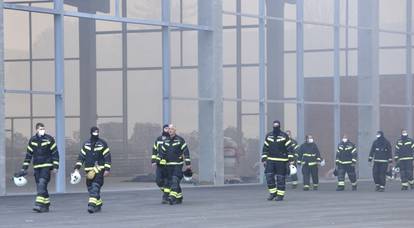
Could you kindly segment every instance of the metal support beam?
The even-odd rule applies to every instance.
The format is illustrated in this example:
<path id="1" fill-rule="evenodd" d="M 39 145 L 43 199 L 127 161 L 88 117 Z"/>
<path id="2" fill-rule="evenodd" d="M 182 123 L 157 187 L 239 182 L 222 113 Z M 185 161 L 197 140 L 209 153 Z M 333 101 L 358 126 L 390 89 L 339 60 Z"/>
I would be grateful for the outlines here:
<path id="1" fill-rule="evenodd" d="M 163 89 L 162 87 L 163 93 L 163 124 L 167 124 L 171 122 L 171 76 L 170 74 L 171 70 L 170 53 L 171 49 L 170 44 L 170 32 L 168 26 L 163 26 L 162 29 L 162 67 Z M 168 24 L 170 21 L 170 0 L 162 0 L 162 19 L 164 24 Z"/>
<path id="2" fill-rule="evenodd" d="M 339 103 L 340 103 L 340 59 L 340 30 L 339 26 L 340 22 L 340 0 L 334 0 L 334 21 L 335 25 L 334 30 L 334 76 L 333 80 L 334 94 L 334 100 L 335 104 L 334 109 L 334 146 L 332 150 L 332 156 L 334 162 L 335 160 L 336 152 L 336 148 L 339 142 L 340 135 L 341 129 L 341 118 L 340 113 L 341 111 Z"/>
<path id="3" fill-rule="evenodd" d="M 283 99 L 284 95 L 284 21 L 267 20 L 267 44 L 266 46 L 267 52 L 267 99 Z M 266 0 L 266 12 L 267 16 L 284 18 L 284 8 L 285 0 Z M 271 123 L 276 119 L 284 122 L 284 104 L 277 104 L 267 103 L 267 123 Z M 268 124 L 267 129 L 271 130 L 272 126 Z"/>
<path id="4" fill-rule="evenodd" d="M 127 25 L 126 23 L 122 23 L 122 77 L 122 113 L 123 119 L 122 117 L 123 135 L 123 153 L 127 155 L 128 141 L 128 69 L 128 52 Z M 127 2 L 126 0 L 122 0 L 122 16 L 125 17 L 127 16 Z M 119 1 L 116 1 L 117 5 L 119 5 Z"/>
<path id="5" fill-rule="evenodd" d="M 220 185 L 224 184 L 224 165 L 223 142 L 223 102 L 222 98 L 223 92 L 223 74 L 222 67 L 223 63 L 222 48 L 223 43 L 222 40 L 222 0 L 198 0 L 198 22 L 212 28 L 212 32 L 206 31 L 198 31 L 198 61 L 199 65 L 198 72 L 198 93 L 200 98 L 213 99 L 211 100 L 199 100 L 199 135 L 200 139 L 199 168 L 200 183 L 213 183 L 216 185 Z"/>
<path id="6" fill-rule="evenodd" d="M 59 164 L 60 168 L 57 176 L 56 185 L 56 192 L 61 193 L 65 192 L 66 188 L 65 173 L 66 154 L 65 153 L 65 120 L 64 97 L 64 27 L 63 4 L 63 0 L 54 0 L 54 9 L 63 13 L 59 14 L 54 14 L 54 33 L 55 55 L 55 90 L 57 94 L 55 97 L 55 105 L 56 139 L 57 147 L 59 152 L 60 160 Z"/>
<path id="7" fill-rule="evenodd" d="M 373 29 L 367 30 L 358 30 L 358 103 L 371 103 L 372 107 L 359 107 L 358 112 L 359 127 L 358 128 L 359 153 L 360 161 L 367 161 L 370 148 L 370 144 L 361 142 L 371 142 L 375 137 L 375 132 L 380 129 L 379 119 L 380 115 L 379 84 L 379 29 L 379 4 L 377 0 L 366 0 L 362 1 L 358 1 L 358 26 L 369 27 Z M 367 178 L 371 176 L 371 172 L 366 164 L 363 163 L 359 165 L 359 176 L 363 178 Z"/>
<path id="8" fill-rule="evenodd" d="M 3 0 L 0 0 L 0 121 L 0 177 L 0 196 L 6 195 L 6 157 L 5 138 L 5 134 L 6 130 L 5 125 L 5 100 L 4 87 L 5 83 L 4 72 L 4 28 L 3 5 Z"/>
<path id="9" fill-rule="evenodd" d="M 83 18 L 79 18 L 79 59 L 80 103 L 80 137 L 81 141 L 88 139 L 90 136 L 90 128 L 97 125 L 97 86 L 96 55 L 96 22 L 97 21 Z M 91 2 L 83 1 L 78 4 L 79 11 L 86 12 L 96 13 L 96 9 L 91 4 Z"/>
<path id="10" fill-rule="evenodd" d="M 266 75 L 265 70 L 265 59 L 266 55 L 265 44 L 266 40 L 265 39 L 265 0 L 259 0 L 259 13 L 260 17 L 259 22 L 259 31 L 258 29 L 259 36 L 259 40 L 258 38 L 259 44 L 259 146 L 258 150 L 259 152 L 258 156 L 258 160 L 260 160 L 262 148 L 266 132 L 266 127 L 265 123 L 266 119 L 265 106 L 265 98 L 266 100 L 265 93 L 266 88 L 265 79 Z M 260 165 L 260 184 L 264 183 L 264 167 Z"/>
<path id="11" fill-rule="evenodd" d="M 412 66 L 412 36 L 408 34 L 406 36 L 406 93 L 406 104 L 410 106 L 407 110 L 406 113 L 406 124 L 408 132 L 412 135 L 413 133 L 413 120 L 412 122 L 413 114 L 413 108 L 411 107 L 413 104 L 413 89 Z M 412 0 L 406 0 L 406 32 L 411 34 L 412 30 Z"/>
<path id="12" fill-rule="evenodd" d="M 304 123 L 305 115 L 304 92 L 304 28 L 303 24 L 304 12 L 303 0 L 296 0 L 296 15 L 297 19 L 296 30 L 297 30 L 296 35 L 296 49 L 297 47 L 296 56 L 297 78 L 297 139 L 300 143 L 304 141 L 305 130 L 305 121 Z"/>
<path id="13" fill-rule="evenodd" d="M 242 99 L 242 45 L 242 29 L 241 24 L 242 26 L 242 20 L 240 15 L 239 15 L 237 16 L 236 17 L 236 94 L 237 98 Z M 236 107 L 236 125 L 238 134 L 237 141 L 238 146 L 242 147 L 242 118 L 243 120 L 242 113 L 242 102 L 238 100 Z M 236 3 L 236 10 L 237 12 L 241 12 L 241 7 L 242 9 L 241 3 L 242 5 L 241 0 L 237 0 Z"/>

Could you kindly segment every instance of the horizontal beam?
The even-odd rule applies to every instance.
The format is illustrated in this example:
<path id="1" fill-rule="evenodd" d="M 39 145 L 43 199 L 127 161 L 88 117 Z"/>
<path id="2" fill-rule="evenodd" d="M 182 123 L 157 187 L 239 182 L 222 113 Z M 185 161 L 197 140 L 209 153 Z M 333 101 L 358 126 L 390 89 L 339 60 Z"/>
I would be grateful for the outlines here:
<path id="1" fill-rule="evenodd" d="M 4 91 L 5 93 L 14 94 L 25 94 L 42 95 L 51 95 L 56 96 L 54 95 L 61 96 L 62 96 L 62 93 L 58 93 L 50 91 L 42 91 L 24 90 L 15 90 L 5 89 Z"/>
<path id="2" fill-rule="evenodd" d="M 72 17 L 90 19 L 104 21 L 124 23 L 133 24 L 147 25 L 152 26 L 158 26 L 171 27 L 189 30 L 212 31 L 208 26 L 187 24 L 173 23 L 169 23 L 161 21 L 156 20 L 140 19 L 120 17 L 106 15 L 86 13 L 81 12 L 63 11 L 63 12 L 58 10 L 39 7 L 35 7 L 16 4 L 4 3 L 4 9 L 24 11 L 38 13 L 51 14 L 55 15 L 56 14 L 61 14 L 68 17 Z"/>

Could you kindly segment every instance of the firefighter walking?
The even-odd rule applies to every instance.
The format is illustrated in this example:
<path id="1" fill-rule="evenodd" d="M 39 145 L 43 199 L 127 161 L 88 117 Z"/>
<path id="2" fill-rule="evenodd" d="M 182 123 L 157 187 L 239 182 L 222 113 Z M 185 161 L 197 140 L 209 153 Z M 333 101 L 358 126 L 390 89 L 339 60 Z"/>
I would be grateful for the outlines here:
<path id="1" fill-rule="evenodd" d="M 357 161 L 357 149 L 355 145 L 348 139 L 347 135 L 343 135 L 342 139 L 337 148 L 336 155 L 336 164 L 338 179 L 337 187 L 336 191 L 343 191 L 345 188 L 345 175 L 347 174 L 352 186 L 352 190 L 355 191 L 357 190 L 357 180 L 355 168 Z"/>
<path id="2" fill-rule="evenodd" d="M 111 154 L 107 142 L 99 137 L 99 129 L 96 127 L 92 127 L 90 131 L 90 139 L 86 141 L 83 145 L 79 154 L 78 159 L 75 166 L 75 172 L 79 172 L 78 171 L 83 164 L 86 175 L 86 183 L 89 196 L 88 206 L 87 210 L 89 213 L 93 213 L 101 211 L 102 206 L 103 202 L 101 198 L 101 189 L 104 184 L 104 177 L 108 176 L 110 172 L 111 166 Z"/>
<path id="3" fill-rule="evenodd" d="M 318 166 L 322 160 L 320 154 L 319 150 L 317 146 L 314 142 L 313 135 L 306 135 L 306 141 L 299 147 L 298 152 L 299 150 L 298 157 L 298 165 L 302 165 L 303 183 L 303 190 L 308 191 L 311 187 L 310 182 L 310 178 L 312 178 L 312 186 L 313 190 L 318 190 L 319 185 Z"/>
<path id="4" fill-rule="evenodd" d="M 23 163 L 21 172 L 21 176 L 25 175 L 29 166 L 32 161 L 33 165 L 34 173 L 35 178 L 37 193 L 33 210 L 40 213 L 49 211 L 50 202 L 48 190 L 48 184 L 51 178 L 51 172 L 56 173 L 59 167 L 59 154 L 57 149 L 57 145 L 53 137 L 45 133 L 45 125 L 42 123 L 36 123 L 36 134 L 30 138 L 28 143 L 26 155 Z"/>
<path id="5" fill-rule="evenodd" d="M 273 131 L 267 134 L 265 138 L 262 155 L 262 162 L 265 167 L 265 173 L 267 184 L 268 189 L 270 194 L 268 198 L 269 202 L 274 199 L 277 201 L 282 201 L 284 197 L 285 193 L 286 185 L 286 177 L 288 174 L 289 164 L 289 160 L 293 161 L 293 156 L 289 149 L 291 145 L 291 140 L 287 134 L 281 130 L 280 122 L 276 120 L 273 123 Z M 276 175 L 276 181 L 274 180 Z"/>
<path id="6" fill-rule="evenodd" d="M 163 130 L 161 136 L 158 137 L 155 142 L 153 146 L 151 161 L 153 167 L 156 167 L 156 183 L 157 185 L 160 189 L 163 194 L 162 197 L 162 204 L 166 204 L 170 201 L 168 201 L 168 197 L 171 191 L 168 181 L 168 171 L 165 158 L 161 160 L 160 153 L 161 146 L 163 145 L 165 140 L 169 139 L 169 125 L 167 124 L 163 126 Z"/>
<path id="7" fill-rule="evenodd" d="M 183 165 L 185 164 L 187 170 L 191 170 L 191 161 L 188 146 L 183 138 L 176 134 L 176 129 L 174 125 L 170 124 L 169 127 L 169 138 L 167 138 L 161 146 L 160 155 L 161 161 L 165 160 L 167 170 L 168 174 L 168 180 L 171 191 L 170 189 L 168 200 L 170 205 L 181 204 L 183 200 L 183 196 L 182 191 L 180 184 L 183 177 Z"/>
<path id="8" fill-rule="evenodd" d="M 378 131 L 376 135 L 376 140 L 372 144 L 368 160 L 369 163 L 373 162 L 373 168 L 372 172 L 375 185 L 375 191 L 382 192 L 386 191 L 385 190 L 386 178 L 386 174 L 388 167 L 392 162 L 392 151 L 390 142 L 386 139 L 382 131 Z"/>
<path id="9" fill-rule="evenodd" d="M 414 142 L 410 137 L 409 139 L 407 130 L 402 130 L 400 139 L 397 142 L 395 148 L 395 156 L 394 158 L 397 165 L 400 169 L 401 183 L 402 187 L 401 190 L 408 190 L 409 185 L 412 190 L 414 188 L 413 173 L 413 160 Z"/>

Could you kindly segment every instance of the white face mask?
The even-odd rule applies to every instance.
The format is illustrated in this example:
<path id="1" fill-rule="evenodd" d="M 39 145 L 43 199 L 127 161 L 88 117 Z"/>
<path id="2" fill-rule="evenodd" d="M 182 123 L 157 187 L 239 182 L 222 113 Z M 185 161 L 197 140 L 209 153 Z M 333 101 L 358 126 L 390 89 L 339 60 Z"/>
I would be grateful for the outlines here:
<path id="1" fill-rule="evenodd" d="M 315 141 L 312 139 L 308 139 L 309 144 L 310 143 L 313 143 Z"/>
<path id="2" fill-rule="evenodd" d="M 402 133 L 402 136 L 408 136 L 408 133 Z"/>
<path id="3" fill-rule="evenodd" d="M 92 135 L 94 136 L 98 136 L 100 134 L 97 132 L 93 132 Z"/>
<path id="4" fill-rule="evenodd" d="M 342 140 L 344 143 L 348 142 L 348 139 L 347 138 L 343 138 Z"/>
<path id="5" fill-rule="evenodd" d="M 45 130 L 38 130 L 38 134 L 39 136 L 43 136 L 45 134 Z"/>
<path id="6" fill-rule="evenodd" d="M 379 138 L 382 136 L 379 134 L 377 134 L 376 137 Z"/>

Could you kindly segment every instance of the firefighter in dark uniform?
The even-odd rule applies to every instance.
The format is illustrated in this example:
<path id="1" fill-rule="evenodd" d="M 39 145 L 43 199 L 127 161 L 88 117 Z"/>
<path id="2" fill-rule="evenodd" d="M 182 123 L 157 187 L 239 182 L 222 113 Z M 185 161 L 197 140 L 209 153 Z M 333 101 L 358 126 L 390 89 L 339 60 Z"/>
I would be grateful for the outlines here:
<path id="1" fill-rule="evenodd" d="M 171 189 L 168 198 L 170 205 L 181 204 L 183 200 L 183 196 L 182 191 L 180 184 L 183 177 L 183 166 L 185 163 L 186 169 L 191 169 L 191 161 L 188 147 L 184 139 L 176 134 L 176 128 L 171 123 L 169 126 L 169 138 L 167 138 L 161 146 L 160 155 L 161 161 L 165 160 L 167 168 L 168 175 L 169 185 Z"/>
<path id="2" fill-rule="evenodd" d="M 312 135 L 307 135 L 305 143 L 300 146 L 298 150 L 298 165 L 302 165 L 303 183 L 303 190 L 307 192 L 310 188 L 310 178 L 312 177 L 313 190 L 318 190 L 319 182 L 318 170 L 318 166 L 322 160 L 320 154 L 319 150 L 317 146 L 314 142 Z"/>
<path id="3" fill-rule="evenodd" d="M 353 191 L 357 191 L 357 180 L 355 168 L 357 161 L 357 149 L 355 145 L 348 139 L 347 135 L 343 135 L 342 140 L 337 147 L 336 156 L 336 164 L 338 175 L 337 191 L 343 191 L 345 188 L 345 175 L 347 174 L 349 179 L 351 182 Z"/>
<path id="4" fill-rule="evenodd" d="M 168 184 L 168 171 L 166 165 L 166 161 L 165 159 L 161 161 L 160 154 L 161 145 L 163 145 L 164 141 L 168 139 L 169 135 L 168 130 L 169 132 L 169 125 L 167 124 L 163 126 L 163 131 L 161 135 L 156 140 L 153 146 L 151 161 L 153 167 L 156 167 L 156 183 L 157 185 L 160 189 L 163 194 L 162 199 L 162 203 L 167 205 L 168 201 L 168 197 L 171 190 Z"/>
<path id="5" fill-rule="evenodd" d="M 86 182 L 87 188 L 89 195 L 88 207 L 87 211 L 90 213 L 100 212 L 103 202 L 100 195 L 101 189 L 104 183 L 104 178 L 110 174 L 111 164 L 111 154 L 107 142 L 99 137 L 99 129 L 96 127 L 92 127 L 90 131 L 91 136 L 89 140 L 84 143 L 79 154 L 75 167 L 76 170 L 79 170 L 83 164 L 86 175 Z"/>
<path id="6" fill-rule="evenodd" d="M 289 161 L 293 162 L 293 156 L 289 148 L 291 148 L 291 140 L 287 134 L 281 130 L 280 122 L 276 120 L 273 123 L 273 131 L 267 134 L 264 141 L 262 156 L 261 160 L 264 165 L 265 169 L 265 173 L 267 184 L 268 189 L 270 194 L 268 198 L 269 202 L 274 199 L 277 201 L 282 201 L 284 197 L 285 193 L 286 185 L 286 177 L 289 173 Z M 274 180 L 276 175 L 276 181 Z"/>
<path id="7" fill-rule="evenodd" d="M 386 174 L 388 167 L 392 162 L 392 151 L 390 142 L 386 139 L 382 131 L 378 131 L 376 135 L 377 139 L 373 143 L 369 155 L 368 162 L 373 162 L 373 176 L 374 182 L 376 186 L 375 191 L 383 192 L 385 190 L 386 178 Z"/>
<path id="8" fill-rule="evenodd" d="M 57 145 L 53 137 L 45 133 L 45 127 L 43 123 L 36 123 L 36 129 L 37 133 L 31 137 L 28 143 L 27 149 L 26 156 L 24 160 L 22 168 L 21 173 L 27 173 L 27 170 L 31 162 L 33 163 L 34 173 L 37 191 L 37 195 L 35 201 L 35 205 L 33 210 L 40 213 L 49 211 L 50 202 L 49 195 L 47 187 L 51 177 L 51 172 L 56 173 L 59 167 L 59 154 L 57 149 Z"/>
<path id="9" fill-rule="evenodd" d="M 299 146 L 296 140 L 294 138 L 293 140 L 292 134 L 290 130 L 287 130 L 286 132 L 289 137 L 291 141 L 290 151 L 292 151 L 293 155 L 293 165 L 297 166 L 298 150 Z M 298 184 L 298 175 L 296 174 L 289 176 L 291 181 L 292 189 L 296 189 Z M 292 154 L 289 154 L 290 157 L 292 157 Z"/>
<path id="10" fill-rule="evenodd" d="M 408 186 L 410 186 L 412 190 L 414 188 L 413 173 L 413 165 L 414 145 L 414 141 L 410 138 L 408 137 L 408 133 L 405 129 L 401 131 L 401 137 L 397 142 L 396 146 L 395 147 L 395 158 L 394 156 L 395 161 L 400 169 L 400 173 L 402 189 L 400 190 L 408 190 Z"/>

